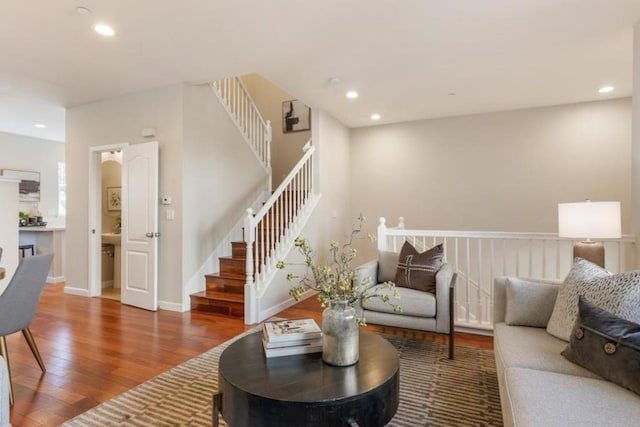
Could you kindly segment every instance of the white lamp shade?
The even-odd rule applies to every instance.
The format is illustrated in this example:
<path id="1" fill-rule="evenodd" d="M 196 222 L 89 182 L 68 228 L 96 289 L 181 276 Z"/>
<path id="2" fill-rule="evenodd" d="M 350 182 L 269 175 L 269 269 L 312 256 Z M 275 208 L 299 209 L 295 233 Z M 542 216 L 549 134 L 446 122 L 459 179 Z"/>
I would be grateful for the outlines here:
<path id="1" fill-rule="evenodd" d="M 558 204 L 558 216 L 559 236 L 567 238 L 583 238 L 594 239 L 617 238 L 621 238 L 621 227 L 620 202 L 582 202 L 578 203 L 562 203 Z"/>

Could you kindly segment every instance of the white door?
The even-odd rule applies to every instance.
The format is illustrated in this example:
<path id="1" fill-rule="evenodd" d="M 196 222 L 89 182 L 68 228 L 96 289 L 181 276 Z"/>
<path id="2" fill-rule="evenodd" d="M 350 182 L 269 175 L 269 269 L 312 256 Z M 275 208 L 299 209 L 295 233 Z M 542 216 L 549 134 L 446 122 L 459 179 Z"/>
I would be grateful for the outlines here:
<path id="1" fill-rule="evenodd" d="M 157 260 L 158 238 L 158 141 L 132 145 L 124 148 L 123 153 L 122 216 L 122 260 L 121 297 L 122 303 L 131 305 L 153 311 L 157 310 Z"/>

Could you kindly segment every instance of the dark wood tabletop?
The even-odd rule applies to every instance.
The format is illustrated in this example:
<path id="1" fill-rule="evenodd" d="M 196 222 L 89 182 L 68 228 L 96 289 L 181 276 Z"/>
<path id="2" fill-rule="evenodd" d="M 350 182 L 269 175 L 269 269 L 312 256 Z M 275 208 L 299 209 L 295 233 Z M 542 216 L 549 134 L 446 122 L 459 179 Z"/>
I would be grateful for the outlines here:
<path id="1" fill-rule="evenodd" d="M 397 350 L 379 335 L 367 332 L 360 332 L 360 359 L 354 366 L 336 367 L 323 363 L 321 353 L 270 358 L 266 359 L 262 347 L 262 332 L 246 336 L 231 344 L 222 354 L 219 363 L 219 383 L 222 392 L 221 401 L 223 417 L 230 427 L 255 426 L 265 427 L 290 425 L 303 426 L 385 426 L 396 412 L 399 400 L 399 362 Z"/>

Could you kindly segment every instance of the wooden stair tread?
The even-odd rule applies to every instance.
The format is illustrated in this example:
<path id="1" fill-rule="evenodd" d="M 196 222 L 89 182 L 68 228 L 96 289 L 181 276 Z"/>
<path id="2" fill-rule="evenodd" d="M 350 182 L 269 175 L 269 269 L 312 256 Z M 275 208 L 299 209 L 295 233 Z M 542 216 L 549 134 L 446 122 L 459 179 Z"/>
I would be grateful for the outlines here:
<path id="1" fill-rule="evenodd" d="M 235 293 L 224 292 L 212 291 L 202 291 L 192 294 L 191 293 L 191 297 L 201 298 L 213 300 L 224 301 L 244 304 L 244 295 Z"/>

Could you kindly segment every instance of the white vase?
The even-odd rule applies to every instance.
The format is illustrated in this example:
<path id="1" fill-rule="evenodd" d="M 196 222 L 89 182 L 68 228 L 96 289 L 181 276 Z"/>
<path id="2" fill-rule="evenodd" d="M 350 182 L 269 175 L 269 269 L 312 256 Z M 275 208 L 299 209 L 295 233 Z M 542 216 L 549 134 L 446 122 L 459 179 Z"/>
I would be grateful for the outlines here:
<path id="1" fill-rule="evenodd" d="M 322 358 L 325 363 L 336 366 L 347 366 L 355 364 L 359 358 L 359 332 L 355 309 L 345 301 L 331 301 L 329 306 L 323 312 L 322 328 L 323 336 L 323 349 Z"/>

